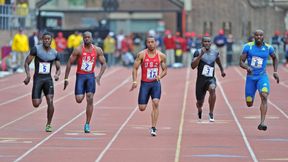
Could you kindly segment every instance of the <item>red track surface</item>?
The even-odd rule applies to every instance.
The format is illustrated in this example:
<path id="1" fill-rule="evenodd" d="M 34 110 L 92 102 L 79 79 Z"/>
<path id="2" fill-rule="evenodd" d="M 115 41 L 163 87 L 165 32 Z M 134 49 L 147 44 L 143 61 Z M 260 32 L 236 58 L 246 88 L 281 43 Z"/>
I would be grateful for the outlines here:
<path id="1" fill-rule="evenodd" d="M 256 130 L 259 122 L 259 108 L 260 100 L 258 94 L 253 108 L 246 108 L 244 97 L 244 71 L 237 67 L 231 67 L 226 70 L 227 77 L 223 78 L 217 73 L 218 82 L 215 112 L 215 123 L 208 123 L 208 94 L 204 105 L 202 122 L 197 120 L 197 110 L 195 106 L 195 86 L 196 72 L 189 69 L 168 69 L 168 74 L 162 81 L 162 96 L 160 104 L 160 112 L 157 137 L 151 137 L 149 133 L 151 105 L 145 112 L 138 111 L 137 106 L 138 89 L 133 92 L 129 92 L 131 84 L 131 69 L 116 67 L 110 69 L 104 74 L 101 85 L 97 86 L 97 90 L 94 100 L 94 111 L 91 123 L 92 133 L 86 135 L 83 131 L 83 126 L 85 119 L 85 109 L 86 103 L 76 104 L 74 97 L 75 74 L 70 76 L 70 83 L 67 90 L 63 91 L 63 77 L 59 82 L 55 82 L 55 96 L 54 101 L 55 111 L 52 123 L 54 131 L 48 134 L 44 130 L 46 119 L 46 103 L 44 98 L 39 108 L 33 109 L 31 101 L 31 82 L 27 87 L 22 84 L 25 74 L 19 74 L 0 79 L 0 162 L 12 161 L 43 162 L 59 161 L 64 162 L 91 162 L 95 161 L 112 162 L 166 162 L 217 161 L 221 162 L 248 161 L 288 161 L 288 107 L 288 101 L 285 96 L 288 90 L 288 70 L 279 66 L 279 71 L 281 83 L 277 85 L 274 80 L 270 77 L 271 87 L 271 93 L 269 97 L 268 113 L 266 121 L 269 129 L 265 132 Z M 64 67 L 62 67 L 62 78 L 64 74 Z M 267 72 L 271 75 L 271 66 Z"/>

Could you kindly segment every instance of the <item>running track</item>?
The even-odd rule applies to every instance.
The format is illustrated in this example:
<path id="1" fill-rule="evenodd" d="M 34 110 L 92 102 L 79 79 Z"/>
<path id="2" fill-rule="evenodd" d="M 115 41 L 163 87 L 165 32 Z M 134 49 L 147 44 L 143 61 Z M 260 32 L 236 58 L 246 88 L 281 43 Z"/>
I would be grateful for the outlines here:
<path id="1" fill-rule="evenodd" d="M 44 131 L 46 120 L 46 105 L 45 98 L 39 108 L 33 109 L 31 101 L 31 93 L 32 81 L 27 87 L 22 84 L 25 74 L 18 74 L 0 79 L 0 162 L 18 161 L 33 162 L 39 161 L 44 162 L 58 161 L 65 162 L 169 162 L 213 161 L 230 162 L 284 161 L 288 161 L 288 107 L 288 101 L 285 96 L 288 91 L 288 70 L 279 66 L 279 72 L 281 83 L 277 85 L 271 77 L 271 94 L 269 98 L 269 105 L 267 119 L 268 130 L 265 132 L 256 130 L 259 122 L 259 96 L 256 97 L 255 107 L 249 108 L 245 107 L 244 92 L 244 71 L 237 67 L 226 68 L 226 78 L 222 78 L 217 67 L 217 75 L 218 82 L 215 112 L 215 123 L 208 123 L 208 110 L 207 97 L 204 105 L 202 122 L 197 120 L 197 110 L 195 106 L 195 86 L 196 72 L 189 69 L 168 69 L 168 74 L 162 81 L 162 98 L 160 104 L 160 112 L 157 137 L 151 137 L 149 133 L 151 105 L 144 113 L 137 110 L 137 98 L 138 90 L 129 93 L 131 82 L 131 69 L 120 67 L 111 68 L 106 71 L 101 81 L 101 86 L 97 86 L 97 90 L 94 100 L 94 111 L 91 123 L 92 133 L 88 134 L 83 133 L 83 126 L 85 119 L 85 101 L 81 104 L 76 104 L 73 93 L 75 80 L 73 68 L 70 77 L 70 83 L 67 89 L 63 91 L 63 79 L 65 67 L 62 67 L 61 81 L 55 82 L 55 95 L 54 99 L 55 111 L 52 123 L 54 132 L 48 133 Z M 271 75 L 273 70 L 269 67 L 267 72 Z"/>

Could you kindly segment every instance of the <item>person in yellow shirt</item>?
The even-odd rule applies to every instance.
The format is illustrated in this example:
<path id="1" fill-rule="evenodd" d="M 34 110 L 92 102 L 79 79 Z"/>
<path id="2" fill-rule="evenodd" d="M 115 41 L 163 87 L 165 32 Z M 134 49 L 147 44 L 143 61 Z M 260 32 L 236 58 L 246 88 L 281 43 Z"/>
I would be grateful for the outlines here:
<path id="1" fill-rule="evenodd" d="M 19 16 L 18 20 L 19 24 L 19 27 L 24 28 L 25 28 L 26 24 L 25 22 L 26 18 L 27 17 L 29 12 L 29 8 L 28 3 L 23 0 L 20 0 L 18 4 L 17 5 L 16 12 L 17 16 Z"/>
<path id="2" fill-rule="evenodd" d="M 108 66 L 113 66 L 115 63 L 115 59 L 116 43 L 115 39 L 113 38 L 114 34 L 113 32 L 109 32 L 109 33 L 104 40 L 103 46 L 104 50 L 104 55 L 107 59 Z"/>
<path id="3" fill-rule="evenodd" d="M 21 70 L 25 71 L 23 70 L 24 64 L 25 59 L 24 61 L 25 56 L 28 52 L 29 51 L 29 47 L 28 36 L 25 34 L 24 33 L 22 28 L 21 27 L 15 35 L 12 42 L 12 47 L 13 57 L 16 58 L 17 58 L 17 64 L 20 65 L 21 69 Z"/>

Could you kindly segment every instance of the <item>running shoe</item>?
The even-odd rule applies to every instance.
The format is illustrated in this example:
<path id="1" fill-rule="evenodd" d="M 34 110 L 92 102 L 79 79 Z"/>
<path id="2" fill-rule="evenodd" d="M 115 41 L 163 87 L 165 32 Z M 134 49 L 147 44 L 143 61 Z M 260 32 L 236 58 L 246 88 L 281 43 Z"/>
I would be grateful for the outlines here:
<path id="1" fill-rule="evenodd" d="M 52 126 L 49 124 L 47 124 L 45 130 L 47 132 L 52 132 Z"/>
<path id="2" fill-rule="evenodd" d="M 151 136 L 156 136 L 157 135 L 156 131 L 158 130 L 154 127 L 151 127 L 150 132 Z"/>
<path id="3" fill-rule="evenodd" d="M 201 120 L 202 118 L 202 111 L 198 111 L 198 119 Z"/>
<path id="4" fill-rule="evenodd" d="M 214 122 L 215 121 L 213 113 L 209 113 L 209 120 L 210 122 Z"/>
<path id="5" fill-rule="evenodd" d="M 266 131 L 267 130 L 267 126 L 263 124 L 259 124 L 258 126 L 258 130 L 261 130 Z"/>
<path id="6" fill-rule="evenodd" d="M 90 128 L 89 124 L 86 123 L 84 127 L 84 132 L 86 133 L 90 133 Z"/>

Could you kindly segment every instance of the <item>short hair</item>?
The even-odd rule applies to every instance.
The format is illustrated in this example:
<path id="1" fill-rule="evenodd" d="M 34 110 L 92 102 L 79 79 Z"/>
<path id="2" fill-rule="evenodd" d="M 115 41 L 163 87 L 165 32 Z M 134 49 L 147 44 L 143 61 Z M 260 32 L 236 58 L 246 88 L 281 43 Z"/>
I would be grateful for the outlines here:
<path id="1" fill-rule="evenodd" d="M 82 34 L 85 35 L 90 35 L 92 38 L 92 33 L 90 31 L 86 31 Z"/>
<path id="2" fill-rule="evenodd" d="M 44 33 L 43 31 L 42 38 L 47 35 L 49 35 L 52 39 L 53 35 L 51 32 L 45 31 Z"/>
<path id="3" fill-rule="evenodd" d="M 157 39 L 153 36 L 152 35 L 148 35 L 146 39 L 146 41 L 151 38 L 155 40 Z"/>
<path id="4" fill-rule="evenodd" d="M 203 36 L 202 39 L 202 43 L 205 39 L 209 39 L 211 42 L 211 37 L 207 36 Z"/>
<path id="5" fill-rule="evenodd" d="M 256 29 L 253 34 L 255 35 L 256 33 L 260 33 L 264 34 L 264 31 L 261 29 Z"/>

